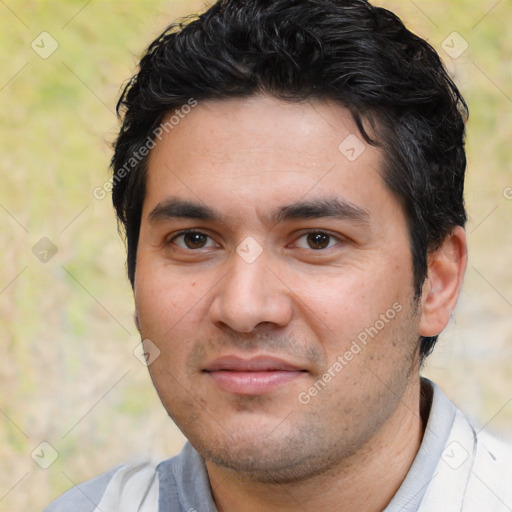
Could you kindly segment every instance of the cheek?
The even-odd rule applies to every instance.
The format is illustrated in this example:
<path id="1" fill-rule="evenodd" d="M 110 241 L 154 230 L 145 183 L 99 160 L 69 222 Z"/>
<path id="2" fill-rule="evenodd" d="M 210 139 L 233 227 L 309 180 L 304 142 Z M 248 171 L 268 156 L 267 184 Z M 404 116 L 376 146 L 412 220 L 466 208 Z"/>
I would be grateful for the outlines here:
<path id="1" fill-rule="evenodd" d="M 391 310 L 390 316 L 394 315 L 393 304 L 405 302 L 408 290 L 396 275 L 392 278 L 384 268 L 357 268 L 343 269 L 339 268 L 339 272 L 330 276 L 310 276 L 295 280 L 298 284 L 294 290 L 299 299 L 298 304 L 302 303 L 302 314 L 307 315 L 310 319 L 323 333 L 322 338 L 332 340 L 334 347 L 339 348 L 343 342 L 349 342 L 365 329 L 373 325 L 379 320 L 380 316 Z"/>
<path id="2" fill-rule="evenodd" d="M 168 408 L 186 398 L 175 392 L 177 386 L 181 386 L 189 380 L 187 361 L 199 336 L 201 319 L 204 315 L 204 290 L 197 279 L 186 279 L 154 265 L 150 271 L 143 271 L 138 274 L 135 289 L 135 304 L 141 328 L 141 336 L 152 341 L 159 349 L 158 356 L 148 368 L 154 384 L 161 399 Z"/>
<path id="3" fill-rule="evenodd" d="M 156 265 L 152 265 L 149 269 L 141 265 L 137 272 L 135 286 L 135 306 L 138 314 L 143 336 L 160 338 L 161 336 L 172 337 L 172 332 L 182 329 L 184 325 L 196 321 L 204 308 L 204 303 L 201 299 L 207 294 L 207 284 L 198 279 L 192 279 L 181 276 L 177 273 L 171 273 L 164 268 L 160 268 Z"/>

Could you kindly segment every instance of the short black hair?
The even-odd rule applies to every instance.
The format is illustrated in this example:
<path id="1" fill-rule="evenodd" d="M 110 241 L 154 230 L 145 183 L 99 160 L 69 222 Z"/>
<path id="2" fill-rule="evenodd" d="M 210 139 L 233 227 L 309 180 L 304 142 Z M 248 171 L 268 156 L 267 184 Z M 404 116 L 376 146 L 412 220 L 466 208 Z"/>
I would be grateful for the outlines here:
<path id="1" fill-rule="evenodd" d="M 332 100 L 349 109 L 365 141 L 382 148 L 385 158 L 384 180 L 402 206 L 408 221 L 414 274 L 414 291 L 418 300 L 428 272 L 428 253 L 437 249 L 455 226 L 464 226 L 466 221 L 463 195 L 466 160 L 464 146 L 467 105 L 436 52 L 426 41 L 410 32 L 396 15 L 365 0 L 219 0 L 202 14 L 173 23 L 150 45 L 140 61 L 140 68 L 124 88 L 117 107 L 122 123 L 111 164 L 114 175 L 112 196 L 119 223 L 126 235 L 128 275 L 133 287 L 136 267 L 136 256 L 145 190 L 147 154 L 166 115 L 192 102 L 248 97 L 257 94 L 265 94 L 287 101 L 318 99 Z M 435 336 L 421 338 L 421 359 L 431 352 L 436 340 Z M 364 127 L 373 127 L 371 136 Z"/>

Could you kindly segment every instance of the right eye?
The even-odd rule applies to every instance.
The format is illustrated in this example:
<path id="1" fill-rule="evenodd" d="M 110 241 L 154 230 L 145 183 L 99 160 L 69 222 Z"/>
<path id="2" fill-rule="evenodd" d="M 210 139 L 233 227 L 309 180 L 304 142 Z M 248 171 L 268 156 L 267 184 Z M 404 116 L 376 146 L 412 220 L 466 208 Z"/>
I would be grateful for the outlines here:
<path id="1" fill-rule="evenodd" d="M 201 232 L 197 231 L 187 231 L 179 234 L 174 237 L 170 240 L 170 243 L 173 243 L 179 247 L 186 250 L 194 250 L 206 248 L 211 247 L 216 247 L 217 245 L 209 236 Z"/>

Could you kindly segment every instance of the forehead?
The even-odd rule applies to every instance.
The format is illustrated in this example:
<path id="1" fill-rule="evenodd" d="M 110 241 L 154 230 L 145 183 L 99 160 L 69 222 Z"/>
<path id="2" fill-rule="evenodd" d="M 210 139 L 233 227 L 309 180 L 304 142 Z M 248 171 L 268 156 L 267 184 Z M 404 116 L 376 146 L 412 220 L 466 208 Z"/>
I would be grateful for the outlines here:
<path id="1" fill-rule="evenodd" d="M 150 154 L 148 164 L 147 193 L 144 204 L 145 215 L 157 204 L 171 197 L 180 197 L 240 213 L 247 210 L 265 210 L 306 199 L 311 200 L 338 197 L 353 204 L 357 201 L 370 204 L 384 195 L 387 200 L 391 199 L 382 179 L 383 156 L 380 150 L 365 143 L 349 111 L 336 103 L 328 101 L 288 102 L 265 96 L 256 96 L 248 98 L 201 102 L 164 134 Z"/>

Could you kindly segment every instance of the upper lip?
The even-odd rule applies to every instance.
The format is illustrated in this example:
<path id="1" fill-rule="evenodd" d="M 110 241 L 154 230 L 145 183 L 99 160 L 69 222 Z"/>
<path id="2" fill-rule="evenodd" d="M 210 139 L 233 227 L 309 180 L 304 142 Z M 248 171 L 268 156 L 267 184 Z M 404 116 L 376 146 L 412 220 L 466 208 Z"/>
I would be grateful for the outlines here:
<path id="1" fill-rule="evenodd" d="M 258 356 L 247 358 L 240 357 L 235 355 L 225 355 L 214 360 L 203 369 L 208 372 L 221 371 L 255 372 L 262 371 L 302 371 L 303 369 L 277 357 L 269 356 Z"/>

